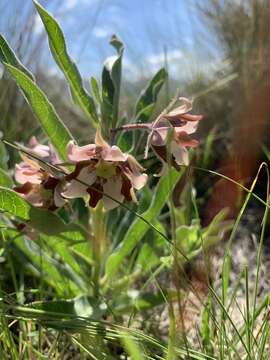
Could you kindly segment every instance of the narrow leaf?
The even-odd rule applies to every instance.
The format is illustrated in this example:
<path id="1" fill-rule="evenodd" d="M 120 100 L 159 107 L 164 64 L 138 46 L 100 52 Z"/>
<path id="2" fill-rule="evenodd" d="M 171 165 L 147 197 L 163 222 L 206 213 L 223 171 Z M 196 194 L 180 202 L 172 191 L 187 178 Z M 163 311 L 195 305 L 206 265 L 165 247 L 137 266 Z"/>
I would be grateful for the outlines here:
<path id="1" fill-rule="evenodd" d="M 136 218 L 129 228 L 119 248 L 113 253 L 109 257 L 106 264 L 106 274 L 108 278 L 111 278 L 116 272 L 119 268 L 123 262 L 124 258 L 129 255 L 136 245 L 138 244 L 149 228 L 149 226 L 139 218 Z M 155 218 L 156 219 L 166 202 L 169 196 L 175 185 L 182 175 L 182 172 L 177 172 L 176 170 L 172 169 L 167 175 L 161 178 L 156 188 L 154 193 L 152 202 L 150 206 L 147 211 L 141 215 L 148 221 L 152 223 Z"/>
<path id="2" fill-rule="evenodd" d="M 4 37 L 0 34 L 0 60 L 2 63 L 6 63 L 11 65 L 17 68 L 23 72 L 30 78 L 33 80 L 34 80 L 34 76 L 32 75 L 30 71 L 28 71 L 16 56 L 12 49 L 10 47 L 8 43 Z"/>
<path id="3" fill-rule="evenodd" d="M 66 147 L 68 142 L 72 139 L 72 135 L 64 124 L 58 116 L 53 106 L 49 101 L 46 96 L 39 88 L 36 83 L 31 80 L 25 73 L 18 69 L 12 66 L 5 63 L 6 67 L 14 78 L 22 91 L 31 108 L 39 122 L 62 159 L 66 160 Z"/>
<path id="4" fill-rule="evenodd" d="M 76 100 L 76 103 L 80 105 L 80 106 L 91 122 L 91 126 L 97 127 L 98 120 L 94 100 L 88 93 L 84 87 L 82 78 L 80 74 L 76 65 L 70 57 L 68 53 L 64 35 L 58 23 L 37 1 L 33 0 L 35 6 L 39 14 L 47 32 L 49 41 L 49 45 L 53 56 L 56 62 L 59 67 L 63 72 L 69 84 L 72 93 Z"/>
<path id="5" fill-rule="evenodd" d="M 137 101 L 135 108 L 135 113 L 138 118 L 138 115 L 142 116 L 144 112 L 143 110 L 147 107 L 149 111 L 149 105 L 154 104 L 155 104 L 158 95 L 168 75 L 167 74 L 166 70 L 162 67 L 155 75 L 144 90 L 142 92 Z M 144 118 L 142 120 L 141 117 L 139 118 L 143 121 L 148 120 Z M 151 107 L 150 108 L 152 111 Z"/>

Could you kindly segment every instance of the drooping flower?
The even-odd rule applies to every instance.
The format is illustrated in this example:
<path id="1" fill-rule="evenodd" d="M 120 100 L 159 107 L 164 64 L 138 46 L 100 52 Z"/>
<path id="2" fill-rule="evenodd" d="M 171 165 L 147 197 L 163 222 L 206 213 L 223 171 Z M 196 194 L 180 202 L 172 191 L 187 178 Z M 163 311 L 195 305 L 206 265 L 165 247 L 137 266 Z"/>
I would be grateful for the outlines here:
<path id="1" fill-rule="evenodd" d="M 168 162 L 177 169 L 178 169 L 180 165 L 188 165 L 189 160 L 187 148 L 193 148 L 198 145 L 198 141 L 190 137 L 197 129 L 199 121 L 204 117 L 201 115 L 194 115 L 189 113 L 192 109 L 192 102 L 185 98 L 180 98 L 178 99 L 184 103 L 182 105 L 159 117 L 152 125 L 150 134 L 148 138 L 148 142 L 155 153 L 163 163 L 163 172 L 166 168 Z"/>
<path id="2" fill-rule="evenodd" d="M 97 130 L 95 144 L 89 144 L 81 147 L 77 145 L 72 141 L 67 145 L 67 157 L 70 162 L 76 165 L 74 172 L 66 177 L 69 182 L 66 189 L 62 194 L 65 198 L 75 198 L 90 195 L 89 201 L 89 205 L 94 208 L 102 197 L 105 210 L 113 209 L 126 199 L 128 201 L 136 201 L 134 189 L 140 190 L 147 182 L 147 175 L 142 171 L 144 170 L 134 157 L 124 153 L 116 146 L 110 146 L 102 137 L 99 130 Z"/>
<path id="3" fill-rule="evenodd" d="M 63 206 L 66 202 L 61 193 L 64 189 L 65 182 L 63 177 L 55 177 L 55 174 L 50 173 L 47 167 L 43 166 L 38 161 L 33 159 L 22 153 L 21 157 L 23 161 L 15 166 L 15 180 L 21 185 L 13 189 L 34 206 L 37 207 L 47 208 L 53 210 Z M 59 162 L 59 158 L 54 150 L 51 146 L 43 145 L 38 143 L 35 137 L 32 137 L 29 143 L 29 147 L 25 148 L 29 153 L 34 155 L 46 162 L 51 164 L 55 164 Z"/>

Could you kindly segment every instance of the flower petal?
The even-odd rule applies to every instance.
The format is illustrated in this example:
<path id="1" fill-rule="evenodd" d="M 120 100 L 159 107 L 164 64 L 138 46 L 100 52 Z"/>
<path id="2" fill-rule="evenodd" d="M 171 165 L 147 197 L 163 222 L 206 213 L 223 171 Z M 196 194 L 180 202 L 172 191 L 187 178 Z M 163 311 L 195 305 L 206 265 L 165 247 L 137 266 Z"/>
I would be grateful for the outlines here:
<path id="1" fill-rule="evenodd" d="M 127 160 L 127 155 L 123 153 L 122 152 L 118 147 L 114 145 L 115 146 L 110 147 L 110 146 L 103 148 L 101 155 L 102 159 L 106 161 L 111 161 L 118 162 L 116 161 L 122 162 Z"/>
<path id="2" fill-rule="evenodd" d="M 104 182 L 103 189 L 104 191 L 103 202 L 105 210 L 110 210 L 118 206 L 119 204 L 113 200 L 111 198 L 118 200 L 119 202 L 123 202 L 124 198 L 123 194 L 121 192 L 122 186 L 122 182 L 121 177 L 117 176 L 115 176 L 108 179 L 105 184 Z M 110 198 L 106 196 L 107 195 L 108 195 L 112 197 Z"/>
<path id="3" fill-rule="evenodd" d="M 59 208 L 65 205 L 66 201 L 65 200 L 62 196 L 61 194 L 63 190 L 63 185 L 60 183 L 55 187 L 54 192 L 54 203 L 57 208 Z"/>
<path id="4" fill-rule="evenodd" d="M 186 124 L 182 126 L 173 128 L 175 129 L 176 133 L 180 132 L 184 132 L 188 134 L 193 134 L 197 130 L 199 122 L 197 121 L 193 121 L 195 122 L 186 122 Z"/>
<path id="5" fill-rule="evenodd" d="M 164 117 L 169 119 L 170 118 L 177 118 L 182 115 L 187 113 L 188 112 L 192 110 L 192 101 L 184 97 L 180 97 L 179 100 L 183 102 L 183 105 L 180 106 L 174 109 L 164 116 Z"/>
<path id="6" fill-rule="evenodd" d="M 27 182 L 29 182 L 33 184 L 40 184 L 42 180 L 42 173 L 39 169 L 33 168 L 27 164 L 23 162 L 19 164 L 16 164 L 15 169 L 15 179 L 18 183 L 23 184 Z"/>
<path id="7" fill-rule="evenodd" d="M 76 180 L 72 180 L 71 182 L 66 185 L 66 189 L 60 194 L 65 198 L 66 198 L 70 199 L 83 197 L 87 195 L 87 186 L 84 185 L 80 183 Z"/>
<path id="8" fill-rule="evenodd" d="M 179 132 L 176 137 L 176 142 L 178 142 L 180 146 L 185 147 L 190 147 L 194 148 L 198 146 L 199 142 L 195 139 L 193 139 L 185 132 Z"/>
<path id="9" fill-rule="evenodd" d="M 77 145 L 72 140 L 68 143 L 67 148 L 67 156 L 68 160 L 72 163 L 78 163 L 76 162 L 91 160 L 91 158 L 95 155 L 96 151 L 96 145 L 94 144 L 89 144 L 81 147 Z"/>
<path id="10" fill-rule="evenodd" d="M 148 178 L 148 175 L 144 173 L 143 174 L 141 173 L 144 169 L 131 154 L 128 157 L 128 161 L 129 167 L 124 167 L 124 171 L 128 177 L 131 182 L 133 187 L 138 190 L 139 190 L 143 187 L 144 187 L 147 182 Z"/>
<path id="11" fill-rule="evenodd" d="M 171 151 L 175 159 L 175 162 L 179 165 L 188 165 L 189 162 L 188 157 L 188 153 L 187 149 L 178 144 L 176 141 L 172 141 L 171 146 Z"/>
<path id="12" fill-rule="evenodd" d="M 88 194 L 87 193 L 88 186 L 90 186 L 95 182 L 97 177 L 95 172 L 92 168 L 87 166 L 87 167 L 82 168 L 80 172 L 77 177 L 78 180 L 74 179 L 70 181 L 71 182 L 66 185 L 66 189 L 63 193 L 62 191 L 62 196 L 66 198 L 72 198 L 83 197 Z M 83 182 L 84 184 L 80 183 Z"/>

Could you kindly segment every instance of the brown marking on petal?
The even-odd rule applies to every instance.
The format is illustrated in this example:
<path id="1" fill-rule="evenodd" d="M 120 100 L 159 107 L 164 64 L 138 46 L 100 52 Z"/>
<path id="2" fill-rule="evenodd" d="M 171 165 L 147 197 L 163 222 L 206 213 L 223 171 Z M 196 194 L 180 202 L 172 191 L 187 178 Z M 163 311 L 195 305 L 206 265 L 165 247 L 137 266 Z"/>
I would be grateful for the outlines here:
<path id="1" fill-rule="evenodd" d="M 90 166 L 88 165 L 92 162 L 90 161 L 84 161 L 77 163 L 75 167 L 74 171 L 69 174 L 65 176 L 65 179 L 68 181 L 70 181 L 76 178 L 77 178 L 80 173 L 81 170 L 85 167 Z"/>
<path id="2" fill-rule="evenodd" d="M 179 141 L 181 146 L 184 147 L 190 147 L 194 148 L 198 146 L 199 142 L 195 139 L 193 139 L 185 132 L 178 132 L 176 140 L 177 142 Z"/>
<path id="3" fill-rule="evenodd" d="M 123 174 L 122 175 L 122 181 L 121 194 L 124 195 L 125 199 L 128 201 L 132 201 L 132 193 L 131 195 L 132 184 L 130 180 Z"/>
<path id="4" fill-rule="evenodd" d="M 168 159 L 167 150 L 166 146 L 157 146 L 151 145 L 154 151 L 160 159 L 161 159 L 165 162 L 168 163 Z M 171 165 L 177 170 L 179 170 L 179 166 L 176 162 L 173 156 L 171 156 Z"/>
<path id="5" fill-rule="evenodd" d="M 184 114 L 179 117 L 183 120 L 188 121 L 198 121 L 202 120 L 204 116 L 202 115 L 185 114 Z"/>
<path id="6" fill-rule="evenodd" d="M 13 190 L 19 193 L 27 195 L 25 194 L 27 194 L 33 189 L 33 185 L 29 182 L 26 182 L 24 185 L 16 187 L 13 188 Z"/>
<path id="7" fill-rule="evenodd" d="M 103 188 L 101 184 L 97 183 L 94 184 L 86 190 L 89 194 L 90 195 L 89 204 L 90 207 L 95 208 L 99 201 L 103 196 Z"/>
<path id="8" fill-rule="evenodd" d="M 58 184 L 60 180 L 56 178 L 49 176 L 48 179 L 47 179 L 42 183 L 43 187 L 47 190 L 54 190 L 55 188 Z"/>
<path id="9" fill-rule="evenodd" d="M 168 118 L 168 120 L 171 126 L 176 127 L 181 127 L 185 125 L 186 125 L 187 121 L 184 120 L 180 118 Z M 166 116 L 165 117 L 166 119 Z"/>

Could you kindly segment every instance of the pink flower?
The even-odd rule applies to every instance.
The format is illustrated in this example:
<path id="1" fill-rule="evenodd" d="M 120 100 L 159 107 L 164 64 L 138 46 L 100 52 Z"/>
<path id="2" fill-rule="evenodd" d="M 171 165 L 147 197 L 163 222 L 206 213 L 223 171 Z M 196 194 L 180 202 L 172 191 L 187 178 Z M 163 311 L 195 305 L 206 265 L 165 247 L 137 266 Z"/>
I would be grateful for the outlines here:
<path id="1" fill-rule="evenodd" d="M 62 195 L 66 198 L 75 198 L 90 195 L 89 204 L 91 207 L 95 207 L 101 198 L 103 198 L 104 209 L 108 210 L 112 209 L 119 205 L 118 202 L 123 202 L 125 199 L 129 201 L 136 201 L 134 189 L 140 190 L 147 182 L 147 175 L 143 173 L 143 169 L 134 157 L 124 153 L 116 146 L 110 146 L 102 137 L 99 130 L 97 130 L 95 144 L 91 144 L 80 147 L 72 141 L 67 145 L 67 156 L 69 161 L 76 165 L 74 172 L 67 176 L 66 179 L 69 183 Z"/>
<path id="2" fill-rule="evenodd" d="M 163 164 L 163 172 L 166 168 L 169 161 L 177 170 L 180 165 L 188 165 L 188 153 L 187 148 L 193 148 L 198 145 L 198 141 L 190 137 L 197 129 L 199 121 L 204 117 L 201 115 L 194 115 L 189 113 L 192 109 L 192 102 L 185 98 L 179 98 L 179 100 L 183 102 L 183 104 L 169 112 L 162 115 L 152 124 L 151 132 L 148 138 L 148 142 L 157 156 L 159 157 Z"/>
<path id="3" fill-rule="evenodd" d="M 21 194 L 22 197 L 34 206 L 38 207 L 47 208 L 52 210 L 61 207 L 65 204 L 65 200 L 60 193 L 64 190 L 64 179 L 58 178 L 49 173 L 47 168 L 44 168 L 36 161 L 21 153 L 21 157 L 23 161 L 15 166 L 15 180 L 22 186 L 15 187 L 14 190 Z M 32 153 L 47 162 L 54 163 L 54 164 L 59 162 L 59 158 L 51 146 L 42 145 L 37 142 L 36 138 L 32 137 L 29 144 L 29 148 L 24 148 L 30 153 Z"/>

